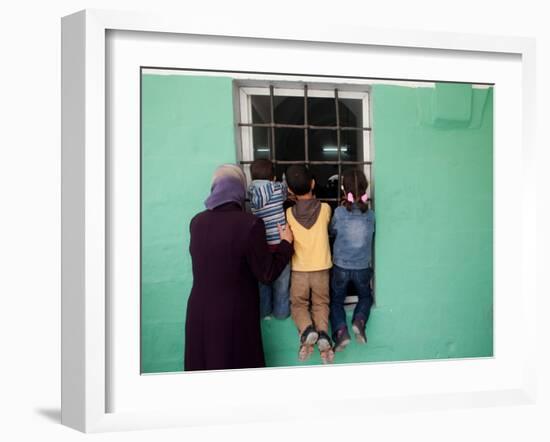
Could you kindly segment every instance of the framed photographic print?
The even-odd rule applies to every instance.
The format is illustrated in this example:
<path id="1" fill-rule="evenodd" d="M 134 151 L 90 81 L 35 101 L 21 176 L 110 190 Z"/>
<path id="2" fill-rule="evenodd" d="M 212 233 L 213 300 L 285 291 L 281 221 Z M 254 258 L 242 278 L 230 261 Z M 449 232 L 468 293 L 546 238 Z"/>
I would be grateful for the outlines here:
<path id="1" fill-rule="evenodd" d="M 86 432 L 290 418 L 303 414 L 304 403 L 287 400 L 298 389 L 313 410 L 328 404 L 355 404 L 353 412 L 529 403 L 535 392 L 532 340 L 536 307 L 532 274 L 534 179 L 530 172 L 533 144 L 534 42 L 520 38 L 351 29 L 220 27 L 197 20 L 181 23 L 166 17 L 103 11 L 85 11 L 63 18 L 63 132 L 62 423 Z"/>

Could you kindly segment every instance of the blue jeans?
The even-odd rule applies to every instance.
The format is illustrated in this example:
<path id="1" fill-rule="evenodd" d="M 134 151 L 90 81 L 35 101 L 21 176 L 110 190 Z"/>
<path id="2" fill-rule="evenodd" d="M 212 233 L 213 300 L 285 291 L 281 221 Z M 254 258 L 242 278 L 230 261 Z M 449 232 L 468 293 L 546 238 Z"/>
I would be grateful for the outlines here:
<path id="1" fill-rule="evenodd" d="M 261 318 L 271 315 L 278 319 L 282 319 L 287 318 L 290 314 L 289 289 L 291 271 L 289 263 L 283 270 L 278 278 L 270 285 L 259 283 L 260 299 L 260 312 Z"/>
<path id="2" fill-rule="evenodd" d="M 344 308 L 344 303 L 347 293 L 348 283 L 353 282 L 358 296 L 358 301 L 353 313 L 352 320 L 361 319 L 367 323 L 373 301 L 372 292 L 370 282 L 374 271 L 370 268 L 355 270 L 349 270 L 334 265 L 332 269 L 331 279 L 330 319 L 333 335 L 341 328 L 347 328 L 346 321 L 346 316 Z"/>

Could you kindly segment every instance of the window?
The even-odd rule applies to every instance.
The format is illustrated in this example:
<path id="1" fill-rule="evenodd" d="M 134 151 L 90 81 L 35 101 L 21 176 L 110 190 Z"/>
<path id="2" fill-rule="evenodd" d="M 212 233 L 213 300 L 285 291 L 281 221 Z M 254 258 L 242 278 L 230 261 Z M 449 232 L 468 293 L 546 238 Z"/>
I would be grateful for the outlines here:
<path id="1" fill-rule="evenodd" d="M 344 169 L 355 167 L 364 171 L 369 183 L 368 193 L 369 203 L 373 208 L 372 156 L 370 134 L 368 88 L 363 86 L 292 83 L 279 83 L 252 87 L 242 86 L 238 89 L 240 106 L 239 113 L 240 159 L 250 180 L 250 164 L 253 160 L 261 158 L 269 159 L 274 163 L 277 180 L 283 180 L 287 167 L 293 164 L 305 164 L 311 169 L 316 182 L 315 197 L 330 204 L 334 210 L 338 205 L 342 195 L 340 180 Z M 346 303 L 357 302 L 351 291 Z"/>
<path id="2" fill-rule="evenodd" d="M 335 88 L 330 89 L 312 88 L 306 84 L 296 88 L 270 86 L 266 87 L 240 87 L 240 110 L 241 162 L 249 176 L 249 164 L 254 160 L 260 158 L 269 158 L 275 163 L 277 179 L 281 180 L 287 167 L 292 164 L 306 164 L 314 174 L 317 183 L 316 196 L 336 207 L 341 197 L 341 192 L 338 178 L 347 167 L 357 167 L 363 169 L 369 182 L 369 200 L 372 205 L 372 184 L 369 116 L 368 107 L 368 91 L 348 91 Z"/>

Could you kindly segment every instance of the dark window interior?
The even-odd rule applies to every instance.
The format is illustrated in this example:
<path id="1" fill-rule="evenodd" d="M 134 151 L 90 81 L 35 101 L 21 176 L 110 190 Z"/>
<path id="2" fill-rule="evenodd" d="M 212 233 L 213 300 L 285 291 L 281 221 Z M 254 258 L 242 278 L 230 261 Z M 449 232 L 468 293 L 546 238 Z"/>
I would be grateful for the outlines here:
<path id="1" fill-rule="evenodd" d="M 251 99 L 254 159 L 262 158 L 271 159 L 275 161 L 277 179 L 281 180 L 288 166 L 293 162 L 308 164 L 315 177 L 316 183 L 316 196 L 330 203 L 335 209 L 341 196 L 339 189 L 338 178 L 342 171 L 350 167 L 371 167 L 363 158 L 363 131 L 368 129 L 363 126 L 362 99 L 337 98 L 337 90 L 334 97 L 306 97 L 307 91 L 304 87 L 304 96 L 284 96 L 276 95 L 275 88 L 270 88 L 270 95 L 252 95 Z"/>

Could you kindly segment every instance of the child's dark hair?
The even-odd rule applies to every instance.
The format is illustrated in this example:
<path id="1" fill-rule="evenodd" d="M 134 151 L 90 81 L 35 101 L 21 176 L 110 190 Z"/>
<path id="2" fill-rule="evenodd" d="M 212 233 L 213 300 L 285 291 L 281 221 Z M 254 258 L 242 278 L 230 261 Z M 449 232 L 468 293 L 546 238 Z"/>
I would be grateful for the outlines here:
<path id="1" fill-rule="evenodd" d="M 368 182 L 363 171 L 356 169 L 347 169 L 343 174 L 344 200 L 343 204 L 349 212 L 350 210 L 351 212 L 353 203 L 349 201 L 347 197 L 348 193 L 351 193 L 357 206 L 363 213 L 367 211 L 368 207 L 367 203 L 362 200 L 361 198 L 366 192 L 368 186 Z"/>
<path id="2" fill-rule="evenodd" d="M 261 179 L 266 180 L 272 180 L 275 175 L 275 169 L 273 164 L 270 160 L 266 159 L 257 159 L 252 162 L 251 167 L 251 174 L 252 180 L 257 180 Z"/>
<path id="3" fill-rule="evenodd" d="M 286 180 L 289 188 L 294 194 L 299 196 L 307 194 L 311 189 L 311 182 L 313 177 L 310 171 L 306 166 L 302 165 L 291 165 L 286 171 Z"/>

